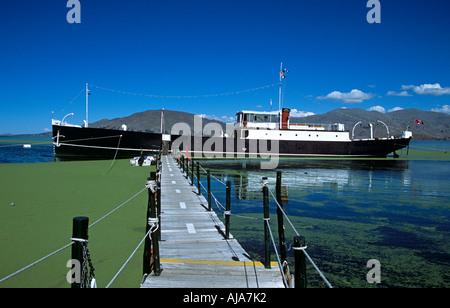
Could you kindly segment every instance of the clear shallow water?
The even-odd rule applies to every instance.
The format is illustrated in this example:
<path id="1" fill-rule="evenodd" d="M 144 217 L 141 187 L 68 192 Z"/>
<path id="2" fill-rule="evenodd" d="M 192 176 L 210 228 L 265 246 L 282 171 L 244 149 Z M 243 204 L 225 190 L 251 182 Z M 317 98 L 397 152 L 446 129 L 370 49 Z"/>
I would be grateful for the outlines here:
<path id="1" fill-rule="evenodd" d="M 282 171 L 282 183 L 287 187 L 288 203 L 283 206 L 298 232 L 306 237 L 309 253 L 333 285 L 339 287 L 450 287 L 450 160 L 432 160 L 433 153 L 444 153 L 449 147 L 449 143 L 433 143 L 434 148 L 425 155 L 427 159 L 401 160 L 284 160 L 276 170 L 258 170 L 259 162 L 237 161 L 202 161 L 202 165 L 223 181 L 232 180 L 232 213 L 261 218 L 262 213 L 261 177 L 268 176 L 271 190 L 275 191 L 276 171 Z M 251 220 L 232 216 L 231 232 L 255 258 L 263 257 L 263 223 L 259 220 Z M 370 284 L 366 281 L 367 263 L 372 258 L 381 262 L 381 285 Z M 225 203 L 225 187 L 213 180 L 213 189 L 220 202 Z M 310 266 L 308 276 L 310 286 L 325 287 L 318 276 Z M 272 229 L 277 239 L 276 205 L 271 201 L 271 223 Z M 286 237 L 290 248 L 295 234 L 286 223 Z M 430 146 L 424 143 L 420 147 Z M 288 254 L 294 255 L 291 249 Z"/>

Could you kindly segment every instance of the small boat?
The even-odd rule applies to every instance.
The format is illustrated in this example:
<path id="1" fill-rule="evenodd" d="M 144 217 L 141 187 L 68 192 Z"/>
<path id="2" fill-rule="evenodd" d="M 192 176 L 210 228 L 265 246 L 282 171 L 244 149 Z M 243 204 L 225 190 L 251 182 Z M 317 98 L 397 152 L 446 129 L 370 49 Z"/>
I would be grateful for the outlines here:
<path id="1" fill-rule="evenodd" d="M 140 155 L 142 156 L 131 158 L 130 161 L 130 165 L 133 166 L 150 166 L 155 163 L 156 159 L 155 158 L 153 155 Z"/>

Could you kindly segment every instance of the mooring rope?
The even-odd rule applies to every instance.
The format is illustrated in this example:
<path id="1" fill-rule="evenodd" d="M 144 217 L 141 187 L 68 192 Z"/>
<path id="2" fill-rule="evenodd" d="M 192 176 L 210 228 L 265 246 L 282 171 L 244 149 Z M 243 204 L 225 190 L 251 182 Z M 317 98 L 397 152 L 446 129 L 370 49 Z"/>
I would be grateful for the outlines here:
<path id="1" fill-rule="evenodd" d="M 304 252 L 304 253 L 307 258 L 316 270 L 321 278 L 323 279 L 325 283 L 329 288 L 333 288 L 329 281 L 328 281 L 324 275 L 312 259 L 307 252 L 306 249 L 302 251 Z M 298 232 L 295 228 L 287 215 L 284 211 L 282 207 L 278 202 L 274 195 L 273 196 L 273 192 L 269 189 L 270 194 L 271 192 L 272 197 L 276 203 L 278 207 L 281 211 L 284 217 L 286 217 L 287 220 L 291 226 L 297 236 L 300 236 Z"/>

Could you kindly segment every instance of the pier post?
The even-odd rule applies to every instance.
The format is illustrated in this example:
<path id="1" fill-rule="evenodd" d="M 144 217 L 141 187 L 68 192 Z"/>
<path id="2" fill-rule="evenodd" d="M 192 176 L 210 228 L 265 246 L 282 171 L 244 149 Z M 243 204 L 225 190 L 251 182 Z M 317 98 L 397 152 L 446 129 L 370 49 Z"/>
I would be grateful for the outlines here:
<path id="1" fill-rule="evenodd" d="M 185 163 L 186 179 L 190 178 L 189 177 L 189 160 L 185 159 Z"/>
<path id="2" fill-rule="evenodd" d="M 193 186 L 194 184 L 194 160 L 192 156 L 191 161 L 191 181 L 190 185 Z"/>
<path id="3" fill-rule="evenodd" d="M 203 194 L 201 193 L 200 178 L 200 166 L 199 162 L 196 162 L 197 168 L 197 181 L 198 195 L 199 195 Z"/>
<path id="4" fill-rule="evenodd" d="M 84 242 L 87 242 L 88 238 L 88 233 L 89 217 L 73 217 L 73 224 L 72 241 L 73 241 L 71 258 L 78 261 L 80 273 L 75 273 L 75 277 L 80 277 L 80 279 L 73 279 L 71 284 L 71 288 L 81 288 L 81 273 L 84 260 L 83 253 L 83 246 Z"/>
<path id="5" fill-rule="evenodd" d="M 230 224 L 230 219 L 231 195 L 231 181 L 227 181 L 226 184 L 226 202 L 225 221 L 225 239 L 229 240 Z"/>
<path id="6" fill-rule="evenodd" d="M 286 248 L 286 244 L 284 230 L 285 230 L 284 223 L 283 213 L 281 209 L 283 208 L 281 192 L 281 181 L 282 175 L 281 171 L 277 171 L 276 190 L 276 199 L 278 204 L 277 208 L 278 230 L 279 236 L 280 254 L 281 262 L 284 262 L 287 258 Z"/>
<path id="7" fill-rule="evenodd" d="M 156 206 L 156 210 L 157 214 L 159 227 L 158 228 L 156 234 L 158 242 L 159 241 L 161 241 L 161 198 L 161 176 L 159 176 L 156 182 L 157 186 Z"/>
<path id="8" fill-rule="evenodd" d="M 307 284 L 306 273 L 306 257 L 304 251 L 306 248 L 305 237 L 301 236 L 295 236 L 294 239 L 294 248 L 295 272 L 294 276 L 295 280 L 295 288 L 306 288 Z"/>
<path id="9" fill-rule="evenodd" d="M 271 269 L 270 260 L 271 256 L 270 255 L 270 243 L 269 222 L 270 218 L 269 213 L 269 194 L 267 185 L 268 185 L 267 177 L 263 177 L 262 179 L 263 183 L 263 187 L 262 189 L 263 193 L 263 197 L 264 219 L 264 230 L 265 246 L 265 250 L 264 265 L 266 269 Z"/>
<path id="10" fill-rule="evenodd" d="M 155 276 L 159 276 L 161 271 L 160 270 L 159 243 L 157 235 L 156 234 L 150 238 L 151 237 L 146 237 L 145 242 L 144 252 L 143 267 L 143 275 L 148 275 L 152 270 L 152 262 L 153 264 L 153 271 Z M 146 226 L 146 232 L 147 234 L 152 226 L 151 222 L 158 222 L 156 210 L 156 199 L 155 197 L 157 189 L 156 180 L 156 172 L 151 172 L 147 182 L 149 198 L 148 199 L 147 217 Z"/>
<path id="11" fill-rule="evenodd" d="M 207 170 L 207 187 L 208 195 L 207 199 L 208 201 L 208 211 L 211 211 L 211 183 L 210 174 L 210 170 Z"/>

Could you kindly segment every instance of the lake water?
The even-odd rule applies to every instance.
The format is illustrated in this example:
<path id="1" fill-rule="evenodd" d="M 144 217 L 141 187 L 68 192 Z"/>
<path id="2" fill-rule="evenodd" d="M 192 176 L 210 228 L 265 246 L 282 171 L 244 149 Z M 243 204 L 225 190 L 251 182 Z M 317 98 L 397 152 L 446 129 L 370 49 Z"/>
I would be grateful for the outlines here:
<path id="1" fill-rule="evenodd" d="M 240 216 L 231 216 L 231 232 L 255 259 L 263 259 L 263 235 L 261 178 L 267 175 L 271 191 L 275 190 L 276 171 L 282 171 L 282 184 L 286 186 L 288 202 L 283 206 L 298 233 L 306 237 L 308 252 L 330 282 L 335 287 L 450 287 L 450 142 L 438 142 L 412 141 L 408 156 L 404 149 L 399 160 L 389 160 L 282 159 L 276 170 L 259 170 L 259 161 L 250 160 L 202 160 L 200 164 L 223 182 L 232 181 L 232 213 Z M 47 137 L 0 137 L 0 163 L 12 163 L 53 162 L 51 138 Z M 367 262 L 371 259 L 376 259 L 381 263 L 380 284 L 369 284 L 366 279 L 368 271 Z M 312 266 L 308 265 L 308 285 L 314 287 L 326 287 Z M 214 193 L 221 203 L 225 205 L 225 186 L 214 179 L 212 185 Z M 289 263 L 293 255 L 292 244 L 295 233 L 285 221 Z M 271 228 L 277 240 L 276 203 L 271 199 Z M 23 148 L 24 143 L 31 144 L 31 148 Z"/>
<path id="2" fill-rule="evenodd" d="M 46 162 L 53 162 L 53 148 L 51 142 L 52 141 L 51 137 L 23 136 L 0 136 L 0 163 L 23 163 Z M 24 148 L 24 144 L 30 144 L 31 148 Z"/>
<path id="3" fill-rule="evenodd" d="M 281 160 L 277 170 L 259 170 L 259 161 L 202 161 L 201 164 L 224 182 L 228 180 L 232 182 L 232 214 L 260 219 L 248 219 L 237 216 L 231 216 L 231 232 L 254 258 L 263 259 L 263 236 L 261 178 L 267 175 L 271 190 L 275 193 L 276 171 L 282 171 L 282 183 L 287 189 L 288 201 L 284 208 L 299 234 L 306 237 L 308 252 L 333 286 L 338 287 L 450 287 L 450 142 L 419 142 L 411 144 L 409 160 L 329 160 L 297 159 Z M 369 269 L 366 263 L 371 259 L 376 259 L 381 263 L 380 284 L 369 284 L 366 279 Z M 310 286 L 324 287 L 325 285 L 313 268 L 309 265 L 308 278 Z M 295 234 L 289 225 L 285 222 L 289 261 L 293 260 L 292 242 Z M 213 190 L 219 201 L 225 205 L 225 186 L 213 180 Z M 276 211 L 276 203 L 271 199 L 271 228 L 278 243 Z"/>

